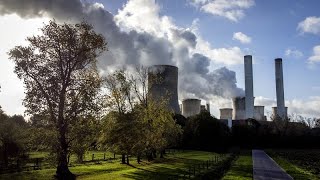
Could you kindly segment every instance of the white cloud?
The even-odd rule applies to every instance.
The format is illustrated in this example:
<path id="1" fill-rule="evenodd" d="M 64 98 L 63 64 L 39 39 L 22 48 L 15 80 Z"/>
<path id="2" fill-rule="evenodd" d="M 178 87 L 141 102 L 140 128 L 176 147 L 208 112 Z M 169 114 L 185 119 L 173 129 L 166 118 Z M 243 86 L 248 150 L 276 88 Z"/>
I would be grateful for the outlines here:
<path id="1" fill-rule="evenodd" d="M 195 47 L 188 45 L 191 54 L 196 53 L 200 53 L 206 56 L 211 59 L 215 63 L 224 65 L 228 65 L 243 64 L 243 57 L 244 53 L 240 48 L 236 46 L 232 47 L 213 48 L 209 42 L 202 39 L 202 37 L 197 33 L 198 27 L 197 27 L 199 19 L 194 20 L 190 28 L 185 29 L 177 26 L 168 16 L 160 16 L 160 8 L 157 4 L 152 1 L 148 0 L 132 0 L 127 3 L 123 9 L 119 11 L 115 18 L 117 24 L 124 30 L 129 31 L 133 29 L 142 32 L 146 32 L 151 34 L 160 38 L 167 38 L 178 50 L 181 46 L 185 46 L 188 42 L 180 37 L 177 38 L 176 33 L 180 31 L 187 30 L 191 31 L 195 35 L 196 40 Z M 202 0 L 194 2 L 200 3 L 200 1 L 204 3 L 208 1 Z M 173 58 L 177 57 L 173 52 Z M 178 59 L 173 61 L 179 61 Z"/>
<path id="2" fill-rule="evenodd" d="M 298 25 L 298 31 L 299 29 L 301 33 L 310 33 L 318 35 L 320 35 L 320 17 L 311 16 L 313 17 L 308 17 L 303 21 L 301 21 Z"/>
<path id="3" fill-rule="evenodd" d="M 319 109 L 320 105 L 320 96 L 312 96 L 314 97 L 309 97 L 307 100 L 295 99 L 288 101 L 286 101 L 286 106 L 288 106 L 288 107 L 289 114 L 292 113 L 300 114 L 304 116 L 311 117 L 315 117 L 319 118 L 320 117 L 320 113 Z"/>
<path id="4" fill-rule="evenodd" d="M 313 96 L 306 99 L 297 99 L 287 100 L 285 103 L 286 107 L 288 107 L 288 115 L 297 114 L 308 117 L 320 117 L 320 113 L 319 109 L 320 105 L 320 96 Z M 276 106 L 276 99 L 267 98 L 262 96 L 257 96 L 259 97 L 255 97 L 255 105 L 260 105 L 265 106 L 265 112 L 267 116 L 271 116 L 272 115 L 267 113 L 267 112 L 271 113 L 271 108 Z"/>
<path id="5" fill-rule="evenodd" d="M 296 49 L 294 49 L 288 48 L 287 50 L 286 48 L 285 55 L 288 57 L 290 57 L 298 59 L 299 58 L 303 57 L 303 53 L 300 51 Z"/>
<path id="6" fill-rule="evenodd" d="M 24 46 L 26 43 L 25 38 L 30 35 L 39 34 L 38 28 L 42 27 L 43 23 L 49 20 L 45 18 L 23 19 L 13 13 L 12 15 L 0 16 L 0 24 L 3 24 L 0 35 L 0 78 L 1 91 L 0 94 L 0 105 L 5 112 L 10 115 L 17 114 L 23 114 L 25 109 L 22 105 L 22 100 L 24 97 L 24 92 L 23 81 L 19 80 L 17 76 L 14 72 L 14 63 L 8 59 L 8 51 L 15 46 L 23 44 Z M 20 28 L 23 27 L 23 30 Z"/>
<path id="7" fill-rule="evenodd" d="M 195 5 L 200 7 L 200 10 L 210 14 L 219 16 L 224 17 L 232 21 L 237 22 L 245 16 L 244 10 L 249 8 L 253 6 L 255 4 L 254 0 L 190 0 L 191 4 Z"/>
<path id="8" fill-rule="evenodd" d="M 246 44 L 251 43 L 251 37 L 250 37 L 245 34 L 241 32 L 237 32 L 233 34 L 233 39 L 236 40 L 240 41 L 241 43 Z"/>
<path id="9" fill-rule="evenodd" d="M 308 58 L 308 62 L 311 66 L 312 65 L 316 63 L 320 63 L 320 45 L 318 45 L 314 47 L 313 50 L 313 54 L 312 56 Z"/>

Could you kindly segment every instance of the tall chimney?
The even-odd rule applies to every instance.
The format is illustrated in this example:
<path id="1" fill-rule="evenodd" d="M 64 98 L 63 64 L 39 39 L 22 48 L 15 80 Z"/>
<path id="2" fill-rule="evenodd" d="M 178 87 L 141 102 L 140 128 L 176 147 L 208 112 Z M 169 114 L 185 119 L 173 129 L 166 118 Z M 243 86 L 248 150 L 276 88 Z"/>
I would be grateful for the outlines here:
<path id="1" fill-rule="evenodd" d="M 282 60 L 281 58 L 276 58 L 275 61 L 275 73 L 276 87 L 277 105 L 277 113 L 281 118 L 285 118 L 287 115 L 285 111 L 284 93 L 283 79 L 283 75 Z"/>
<path id="2" fill-rule="evenodd" d="M 254 116 L 254 107 L 253 88 L 253 79 L 252 60 L 252 56 L 250 55 L 246 55 L 245 57 L 244 55 L 244 59 L 245 77 L 245 115 L 246 119 L 255 117 Z"/>

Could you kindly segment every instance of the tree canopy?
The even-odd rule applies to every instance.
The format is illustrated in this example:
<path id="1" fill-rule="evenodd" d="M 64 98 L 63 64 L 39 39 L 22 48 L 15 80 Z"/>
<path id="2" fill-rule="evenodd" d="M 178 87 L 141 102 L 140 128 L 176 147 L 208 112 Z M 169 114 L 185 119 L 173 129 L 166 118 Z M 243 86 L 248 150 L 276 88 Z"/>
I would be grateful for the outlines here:
<path id="1" fill-rule="evenodd" d="M 102 52 L 106 50 L 106 43 L 104 37 L 100 34 L 95 33 L 92 26 L 84 22 L 76 24 L 59 24 L 54 21 L 51 21 L 41 29 L 42 35 L 32 36 L 27 38 L 29 46 L 17 46 L 10 51 L 9 55 L 15 64 L 15 72 L 19 78 L 23 80 L 25 85 L 25 93 L 24 104 L 29 114 L 35 114 L 39 113 L 48 115 L 49 119 L 55 125 L 59 144 L 57 148 L 58 161 L 57 174 L 57 178 L 75 178 L 68 169 L 67 158 L 69 143 L 67 136 L 69 129 L 70 122 L 77 119 L 81 116 L 86 116 L 99 110 L 99 103 L 97 102 L 102 82 L 96 67 L 97 58 Z"/>

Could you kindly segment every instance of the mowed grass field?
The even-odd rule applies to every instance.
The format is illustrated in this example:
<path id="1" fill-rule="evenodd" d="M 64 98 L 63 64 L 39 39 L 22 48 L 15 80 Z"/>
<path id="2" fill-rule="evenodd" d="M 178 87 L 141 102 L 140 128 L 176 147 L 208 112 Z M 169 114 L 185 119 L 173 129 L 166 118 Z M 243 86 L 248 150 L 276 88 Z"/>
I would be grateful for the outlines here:
<path id="1" fill-rule="evenodd" d="M 253 176 L 252 172 L 253 172 L 252 158 L 251 151 L 244 151 L 239 154 L 239 156 L 233 164 L 229 170 L 222 179 L 225 180 L 252 180 Z"/>
<path id="2" fill-rule="evenodd" d="M 163 159 L 158 158 L 151 162 L 143 160 L 139 165 L 134 157 L 130 158 L 130 165 L 120 164 L 120 158 L 113 160 L 103 161 L 89 162 L 82 164 L 74 164 L 70 167 L 70 171 L 77 175 L 77 179 L 90 179 L 94 180 L 99 179 L 161 179 L 167 179 L 174 175 L 178 175 L 182 173 L 187 171 L 190 165 L 205 162 L 217 154 L 211 152 L 197 151 L 183 151 L 179 152 L 167 154 Z M 3 174 L 0 175 L 0 179 L 24 179 L 28 180 L 35 179 L 54 179 L 53 177 L 55 173 L 55 168 L 50 168 L 46 169 L 27 171 L 17 173 Z M 43 151 L 43 153 L 36 153 L 30 154 L 30 157 L 36 157 L 40 158 L 46 155 Z M 86 159 L 91 160 L 93 152 L 90 152 L 86 155 Z M 109 153 L 107 157 L 113 157 L 113 154 Z M 95 157 L 98 156 L 99 152 L 95 152 Z M 100 153 L 100 157 L 102 154 L 102 160 L 104 153 Z"/>
<path id="3" fill-rule="evenodd" d="M 269 150 L 267 151 L 270 156 L 290 175 L 296 180 L 320 180 L 320 176 L 319 172 L 320 166 L 320 150 L 296 150 L 293 149 L 289 150 Z"/>

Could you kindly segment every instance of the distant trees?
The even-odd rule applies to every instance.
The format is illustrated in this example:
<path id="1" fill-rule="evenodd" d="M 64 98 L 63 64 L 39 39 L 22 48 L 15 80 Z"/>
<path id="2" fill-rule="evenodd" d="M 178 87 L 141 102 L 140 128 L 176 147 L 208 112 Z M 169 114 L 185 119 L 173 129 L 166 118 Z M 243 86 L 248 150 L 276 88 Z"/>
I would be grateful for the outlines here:
<path id="1" fill-rule="evenodd" d="M 156 150 L 161 154 L 162 150 L 170 145 L 175 144 L 178 137 L 181 132 L 180 126 L 176 124 L 173 118 L 173 113 L 166 107 L 167 101 L 164 99 L 156 102 L 147 98 L 147 73 L 146 68 L 139 67 L 135 73 L 130 75 L 123 70 L 117 71 L 106 78 L 106 86 L 109 91 L 108 100 L 109 98 L 108 105 L 113 111 L 108 114 L 104 119 L 104 133 L 102 136 L 102 141 L 110 148 L 114 151 L 122 154 L 122 163 L 129 163 L 129 158 L 125 159 L 125 155 L 137 155 L 138 161 L 139 162 L 142 153 L 146 153 L 150 161 L 155 155 Z"/>
<path id="2" fill-rule="evenodd" d="M 8 167 L 10 158 L 16 158 L 23 155 L 25 151 L 27 146 L 26 145 L 27 136 L 26 132 L 27 124 L 22 116 L 16 116 L 18 115 L 11 116 L 7 116 L 4 112 L 0 112 L 0 162 L 2 162 L 6 167 L 7 165 Z"/>
<path id="3" fill-rule="evenodd" d="M 200 114 L 193 116 L 189 117 L 186 124 L 184 128 L 183 141 L 183 147 L 188 148 L 194 149 L 192 148 L 207 150 L 222 150 L 226 148 L 230 139 L 230 132 L 228 127 L 220 121 L 210 115 L 210 113 L 206 111 L 202 111 Z"/>
<path id="4" fill-rule="evenodd" d="M 53 124 L 57 134 L 57 138 L 58 145 L 56 150 L 57 154 L 57 162 L 58 162 L 56 174 L 58 179 L 73 179 L 74 175 L 69 171 L 67 158 L 69 151 L 70 138 L 68 140 L 68 134 L 70 130 L 70 122 L 79 120 L 79 117 L 85 117 L 99 110 L 98 101 L 102 98 L 98 98 L 102 81 L 97 70 L 96 63 L 98 55 L 106 49 L 106 43 L 102 35 L 96 34 L 93 30 L 92 26 L 84 22 L 77 24 L 58 24 L 54 21 L 51 21 L 41 29 L 42 35 L 27 37 L 28 46 L 18 46 L 9 51 L 9 55 L 15 64 L 15 72 L 19 78 L 23 80 L 26 88 L 24 103 L 29 114 L 35 114 L 39 113 L 48 115 L 48 120 Z"/>

